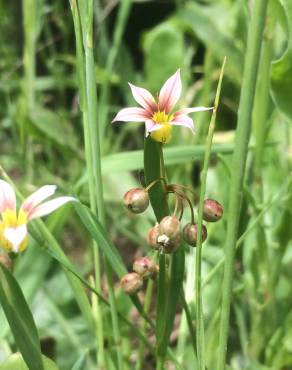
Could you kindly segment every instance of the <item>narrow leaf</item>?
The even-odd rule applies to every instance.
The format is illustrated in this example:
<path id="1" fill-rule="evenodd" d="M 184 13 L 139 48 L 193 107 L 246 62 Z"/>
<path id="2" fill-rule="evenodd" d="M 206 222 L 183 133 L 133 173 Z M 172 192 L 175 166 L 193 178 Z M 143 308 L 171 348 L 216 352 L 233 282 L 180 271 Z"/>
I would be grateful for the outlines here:
<path id="1" fill-rule="evenodd" d="M 32 314 L 21 290 L 16 280 L 9 270 L 2 265 L 0 265 L 0 301 L 15 340 L 17 346 L 22 354 L 23 358 L 30 370 L 42 370 L 44 369 L 42 360 L 39 340 L 37 331 Z"/>
<path id="2" fill-rule="evenodd" d="M 108 238 L 106 233 L 104 229 L 97 218 L 90 209 L 78 202 L 74 202 L 74 206 L 82 222 L 89 232 L 92 238 L 96 241 L 115 272 L 120 279 L 127 271 L 119 254 L 116 249 Z"/>

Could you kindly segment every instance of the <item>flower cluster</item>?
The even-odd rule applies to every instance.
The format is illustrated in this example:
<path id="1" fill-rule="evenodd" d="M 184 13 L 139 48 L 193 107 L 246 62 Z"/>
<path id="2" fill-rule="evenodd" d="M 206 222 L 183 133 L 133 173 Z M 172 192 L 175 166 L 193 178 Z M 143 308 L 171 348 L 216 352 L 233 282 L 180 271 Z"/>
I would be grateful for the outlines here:
<path id="1" fill-rule="evenodd" d="M 28 233 L 27 226 L 28 222 L 36 218 L 44 216 L 49 214 L 68 202 L 75 200 L 75 198 L 67 196 L 60 197 L 41 203 L 46 199 L 50 197 L 56 192 L 56 185 L 45 185 L 26 198 L 17 212 L 16 206 L 16 196 L 14 190 L 10 184 L 3 180 L 0 180 L 0 212 L 1 216 L 0 225 L 0 246 L 10 253 L 10 252 L 17 253 L 25 250 L 28 244 Z"/>

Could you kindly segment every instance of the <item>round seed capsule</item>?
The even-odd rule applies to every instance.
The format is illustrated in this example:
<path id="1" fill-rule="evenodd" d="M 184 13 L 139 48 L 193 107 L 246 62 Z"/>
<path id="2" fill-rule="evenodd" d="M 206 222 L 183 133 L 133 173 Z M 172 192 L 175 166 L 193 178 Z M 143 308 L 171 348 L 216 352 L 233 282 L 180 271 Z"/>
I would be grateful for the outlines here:
<path id="1" fill-rule="evenodd" d="M 189 246 L 195 247 L 197 243 L 197 239 L 198 233 L 197 224 L 188 223 L 184 228 L 183 231 L 183 237 L 187 244 L 191 245 Z M 207 230 L 205 226 L 203 224 L 202 226 L 202 242 L 204 242 L 206 240 L 207 236 Z"/>
<path id="2" fill-rule="evenodd" d="M 159 244 L 157 243 L 157 239 L 160 234 L 159 231 L 159 224 L 157 224 L 149 230 L 146 238 L 147 240 L 147 244 L 154 249 L 159 249 Z"/>
<path id="3" fill-rule="evenodd" d="M 123 198 L 124 205 L 126 206 L 128 210 L 135 214 L 138 214 L 144 212 L 147 208 L 149 204 L 149 198 L 148 193 L 145 189 L 139 188 L 133 188 L 126 192 Z"/>
<path id="4" fill-rule="evenodd" d="M 181 243 L 180 235 L 177 236 L 173 238 L 171 238 L 167 237 L 164 233 L 164 235 L 160 235 L 157 240 L 158 240 L 158 243 L 163 252 L 169 254 L 174 252 L 180 247 Z"/>
<path id="5" fill-rule="evenodd" d="M 211 199 L 206 199 L 205 201 L 204 199 L 203 212 L 203 219 L 208 222 L 215 222 L 221 219 L 221 218 L 223 214 L 223 208 L 220 203 L 215 200 Z"/>
<path id="6" fill-rule="evenodd" d="M 125 293 L 129 294 L 133 294 L 137 292 L 142 288 L 143 284 L 143 279 L 140 275 L 135 272 L 133 272 L 125 275 L 124 275 L 120 281 L 121 286 Z"/>
<path id="7" fill-rule="evenodd" d="M 135 260 L 133 266 L 133 271 L 140 275 L 144 278 L 150 277 L 152 275 L 156 273 L 156 265 L 151 258 L 147 257 L 141 257 Z"/>
<path id="8" fill-rule="evenodd" d="M 180 231 L 180 221 L 174 216 L 165 216 L 160 222 L 159 226 L 159 230 L 160 236 L 166 235 L 169 239 L 173 239 L 175 238 L 179 235 Z"/>

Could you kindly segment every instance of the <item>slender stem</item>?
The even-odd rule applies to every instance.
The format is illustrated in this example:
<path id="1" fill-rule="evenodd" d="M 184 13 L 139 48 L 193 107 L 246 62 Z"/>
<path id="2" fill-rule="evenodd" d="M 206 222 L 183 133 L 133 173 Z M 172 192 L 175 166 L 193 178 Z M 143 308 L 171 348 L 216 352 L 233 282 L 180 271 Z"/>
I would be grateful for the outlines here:
<path id="1" fill-rule="evenodd" d="M 214 132 L 215 131 L 216 113 L 218 108 L 221 89 L 226 58 L 225 58 L 222 66 L 217 88 L 215 99 L 213 112 L 208 132 L 206 143 L 206 152 L 205 152 L 203 168 L 201 175 L 201 186 L 198 209 L 198 232 L 196 252 L 196 280 L 195 284 L 196 288 L 196 319 L 197 325 L 196 336 L 197 350 L 198 366 L 199 370 L 205 370 L 204 345 L 204 322 L 202 302 L 201 277 L 202 245 L 203 210 L 203 206 L 206 190 L 207 178 L 207 174 L 211 153 L 211 149 Z"/>
<path id="2" fill-rule="evenodd" d="M 210 98 L 212 86 L 212 75 L 215 65 L 215 59 L 211 51 L 208 49 L 205 54 L 204 63 L 204 74 L 203 87 L 200 96 L 198 105 L 207 106 L 210 104 Z M 199 113 L 197 120 L 198 132 L 195 138 L 195 144 L 202 143 L 207 132 L 208 125 L 207 120 L 207 115 L 203 113 Z"/>
<path id="3" fill-rule="evenodd" d="M 86 34 L 84 46 L 85 52 L 85 65 L 86 87 L 86 93 L 89 125 L 91 156 L 93 163 L 93 172 L 88 175 L 93 176 L 95 184 L 95 195 L 98 218 L 103 226 L 106 224 L 104 202 L 103 195 L 103 187 L 101 169 L 101 159 L 100 140 L 97 109 L 97 98 L 95 74 L 95 68 L 93 52 L 93 0 L 89 0 L 88 4 L 86 24 Z M 105 267 L 108 283 L 110 307 L 112 322 L 114 339 L 115 343 L 118 362 L 118 369 L 122 370 L 123 366 L 121 348 L 120 344 L 121 339 L 114 293 L 112 276 L 112 272 L 109 263 L 105 260 Z M 100 258 L 98 248 L 94 248 L 94 254 L 96 278 L 96 283 L 99 288 L 100 286 L 100 267 L 99 263 Z M 99 325 L 102 325 L 101 319 Z"/>
<path id="4" fill-rule="evenodd" d="M 122 38 L 128 17 L 131 5 L 132 0 L 121 0 L 120 3 L 117 19 L 116 25 L 114 31 L 112 44 L 109 52 L 105 68 L 109 76 L 112 74 Z M 100 99 L 100 104 L 101 108 L 99 114 L 99 123 L 101 127 L 101 137 L 103 137 L 107 121 L 108 109 L 109 83 L 109 78 L 104 82 L 101 88 Z"/>
<path id="5" fill-rule="evenodd" d="M 149 280 L 147 286 L 145 297 L 144 308 L 145 313 L 148 314 L 150 307 L 152 297 L 154 282 L 153 284 L 153 280 Z M 142 368 L 143 362 L 143 357 L 145 348 L 145 344 L 141 341 L 139 345 L 138 356 L 138 357 L 135 369 L 139 370 Z M 147 323 L 145 320 L 142 325 L 142 330 L 141 330 L 143 335 L 146 336 Z"/>
<path id="6" fill-rule="evenodd" d="M 256 217 L 245 232 L 239 238 L 236 243 L 236 249 L 240 247 L 245 239 L 250 233 L 258 225 L 262 218 L 271 207 L 273 205 L 277 202 L 278 202 L 280 198 L 283 194 L 285 190 L 291 186 L 291 182 L 292 178 L 290 177 L 284 184 L 271 200 L 269 200 L 262 210 Z M 221 268 L 224 264 L 225 260 L 225 256 L 223 256 L 212 270 L 207 275 L 202 283 L 202 288 L 205 287 Z"/>
<path id="7" fill-rule="evenodd" d="M 159 178 L 151 182 L 145 189 L 145 191 L 147 191 L 151 189 L 157 182 L 162 181 L 164 184 L 166 188 L 167 184 L 167 183 L 165 178 L 161 177 L 162 178 Z"/>
<path id="8" fill-rule="evenodd" d="M 228 216 L 228 223 L 225 250 L 226 260 L 224 268 L 224 275 L 222 292 L 223 292 L 221 311 L 219 345 L 219 349 L 217 365 L 217 370 L 224 370 L 227 347 L 227 342 L 229 326 L 230 305 L 232 289 L 233 267 L 237 234 L 238 233 L 239 219 L 240 214 L 239 209 L 241 202 L 243 187 L 243 180 L 248 149 L 248 144 L 251 128 L 251 121 L 253 102 L 255 91 L 261 45 L 267 6 L 267 0 L 255 1 L 249 31 L 244 71 L 242 87 L 239 108 L 235 144 L 235 149 L 232 162 L 232 171 L 230 189 Z"/>
<path id="9" fill-rule="evenodd" d="M 88 102 L 88 70 L 89 64 L 87 51 L 87 61 L 85 61 L 85 56 L 83 51 L 85 35 L 90 30 L 86 30 L 84 18 L 85 18 L 84 8 L 79 9 L 76 0 L 71 0 L 71 7 L 73 18 L 76 42 L 77 64 L 77 70 L 79 82 L 80 105 L 82 112 L 86 162 L 88 177 L 88 181 L 90 204 L 92 211 L 96 213 L 97 209 L 95 190 L 96 185 L 94 172 L 94 163 L 92 153 L 93 151 L 92 146 L 90 120 L 93 116 L 92 111 L 89 113 L 90 102 Z M 96 331 L 97 363 L 102 367 L 105 362 L 104 347 L 104 338 L 103 329 L 102 310 L 98 301 L 96 307 L 97 312 L 95 316 Z M 97 246 L 93 243 L 94 268 L 95 272 L 95 286 L 98 291 L 100 291 L 100 284 L 99 259 Z M 92 103 L 95 105 L 96 102 Z"/>

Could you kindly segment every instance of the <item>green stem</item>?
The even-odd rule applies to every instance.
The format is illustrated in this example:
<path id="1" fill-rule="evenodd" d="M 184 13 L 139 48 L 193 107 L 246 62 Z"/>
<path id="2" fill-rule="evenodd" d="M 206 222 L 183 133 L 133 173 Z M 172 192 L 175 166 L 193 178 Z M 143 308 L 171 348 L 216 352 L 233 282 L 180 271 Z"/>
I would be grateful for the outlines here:
<path id="1" fill-rule="evenodd" d="M 243 79 L 239 108 L 235 144 L 235 149 L 232 162 L 232 174 L 231 178 L 228 215 L 228 224 L 226 242 L 225 248 L 226 260 L 224 268 L 223 291 L 220 326 L 219 347 L 217 366 L 217 370 L 225 370 L 225 362 L 229 324 L 230 306 L 232 289 L 233 269 L 236 241 L 238 231 L 240 214 L 239 209 L 241 202 L 243 187 L 243 183 L 251 126 L 251 121 L 253 102 L 255 91 L 258 68 L 267 4 L 267 0 L 255 1 L 250 25 L 248 39 Z"/>
<path id="2" fill-rule="evenodd" d="M 274 196 L 271 200 L 269 200 L 262 210 L 256 217 L 245 232 L 239 238 L 236 243 L 236 249 L 240 247 L 245 239 L 250 233 L 261 221 L 263 217 L 266 213 L 275 203 L 279 202 L 280 197 L 283 195 L 284 191 L 285 190 L 291 186 L 291 178 L 288 178 L 288 179 Z M 225 257 L 222 257 L 213 269 L 207 275 L 202 283 L 202 287 L 204 288 L 211 280 L 214 277 L 224 264 L 225 260 Z M 276 261 L 274 265 L 277 265 Z M 277 277 L 278 275 L 278 270 L 277 272 Z"/>
<path id="3" fill-rule="evenodd" d="M 169 278 L 167 273 L 166 258 L 165 254 L 160 254 L 159 259 L 159 264 L 160 268 L 158 280 L 158 293 L 157 304 L 156 327 L 157 349 L 157 369 L 162 369 L 167 351 L 170 334 L 173 326 L 176 309 L 182 285 L 184 266 L 184 251 L 181 247 L 177 252 L 172 255 L 170 259 Z M 163 156 L 162 145 L 153 141 L 150 137 L 145 140 L 144 155 L 144 164 L 146 184 L 151 184 L 154 180 L 162 177 L 166 179 L 166 173 Z M 164 217 L 170 214 L 170 212 L 167 201 L 167 192 L 164 184 L 157 182 L 149 191 L 149 196 L 152 207 L 158 222 Z"/>
<path id="4" fill-rule="evenodd" d="M 203 87 L 199 99 L 198 105 L 203 106 L 208 106 L 210 103 L 210 98 L 212 86 L 212 75 L 214 68 L 215 60 L 211 51 L 207 50 L 205 54 L 204 65 L 204 74 Z M 197 120 L 198 132 L 195 138 L 195 143 L 202 143 L 207 133 L 208 124 L 207 121 L 207 116 L 204 112 L 198 114 Z"/>
<path id="5" fill-rule="evenodd" d="M 93 52 L 93 0 L 89 0 L 88 3 L 86 25 L 86 34 L 84 46 L 85 52 L 85 65 L 86 87 L 86 92 L 88 115 L 89 132 L 90 138 L 91 159 L 93 162 L 93 172 L 89 173 L 89 177 L 94 177 L 94 192 L 96 203 L 98 218 L 104 228 L 106 223 L 103 195 L 103 187 L 101 169 L 101 159 L 100 140 L 97 107 L 97 96 L 96 87 L 95 68 Z M 123 366 L 121 347 L 120 345 L 121 339 L 117 311 L 114 293 L 112 277 L 112 271 L 108 262 L 105 259 L 104 263 L 108 282 L 110 309 L 112 321 L 114 341 L 115 343 L 118 362 L 118 369 L 122 370 Z M 98 248 L 94 248 L 95 273 L 96 285 L 100 290 L 100 257 Z M 102 331 L 101 333 L 99 343 L 103 345 Z M 99 324 L 102 330 L 102 317 L 101 315 Z M 100 367 L 104 366 L 100 363 Z"/>
<path id="6" fill-rule="evenodd" d="M 112 45 L 109 52 L 108 57 L 106 64 L 105 70 L 107 71 L 108 77 L 104 83 L 101 88 L 100 99 L 100 105 L 101 107 L 99 115 L 99 122 L 101 129 L 101 137 L 103 137 L 105 129 L 107 123 L 108 107 L 108 98 L 110 85 L 109 84 L 109 78 L 113 72 L 114 66 L 120 47 L 120 45 L 128 17 L 130 9 L 131 4 L 131 0 L 121 0 L 119 10 L 118 12 L 117 21 L 114 32 L 113 37 Z"/>
<path id="7" fill-rule="evenodd" d="M 204 322 L 202 302 L 201 277 L 202 246 L 203 209 L 203 207 L 206 190 L 207 178 L 207 173 L 211 155 L 211 150 L 213 137 L 215 129 L 216 115 L 218 107 L 221 89 L 224 70 L 226 59 L 224 59 L 217 88 L 215 99 L 213 112 L 208 132 L 206 143 L 206 149 L 204 158 L 203 169 L 201 175 L 201 186 L 198 209 L 198 234 L 196 252 L 196 320 L 197 324 L 196 337 L 197 348 L 198 368 L 200 370 L 205 370 L 204 342 Z"/>
<path id="8" fill-rule="evenodd" d="M 154 283 L 153 285 L 153 280 L 149 280 L 147 286 L 145 297 L 144 310 L 145 313 L 148 314 L 150 307 L 152 297 L 153 289 Z M 143 357 L 145 349 L 145 345 L 146 344 L 141 341 L 139 344 L 138 357 L 136 365 L 135 370 L 138 370 L 142 369 L 143 363 Z M 146 336 L 147 323 L 145 320 L 142 325 L 142 335 Z"/>
<path id="9" fill-rule="evenodd" d="M 81 15 L 85 16 L 85 12 L 82 13 L 78 8 L 76 0 L 71 0 L 71 7 L 73 18 L 75 32 L 77 61 L 77 70 L 79 82 L 80 105 L 83 115 L 83 125 L 86 162 L 88 177 L 88 181 L 90 204 L 92 211 L 96 213 L 97 207 L 95 193 L 96 182 L 95 179 L 94 163 L 92 153 L 92 129 L 90 123 L 93 117 L 92 109 L 97 109 L 94 101 L 95 108 L 93 108 L 88 101 L 88 94 L 90 94 L 90 89 L 88 85 L 88 70 L 90 61 L 89 60 L 89 53 L 87 50 L 87 59 L 84 54 L 83 49 L 85 37 L 83 33 L 87 33 L 87 27 L 85 27 L 84 20 Z M 99 366 L 103 366 L 105 362 L 104 347 L 104 338 L 103 329 L 102 310 L 98 301 L 96 307 L 97 311 L 95 317 L 96 328 L 97 348 L 97 361 Z M 100 291 L 100 274 L 98 248 L 93 244 L 94 265 L 95 271 L 95 286 L 98 291 Z"/>

